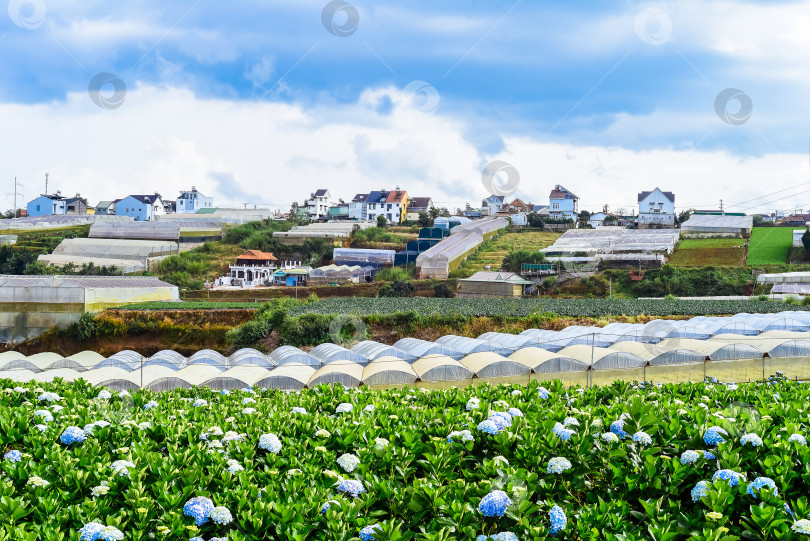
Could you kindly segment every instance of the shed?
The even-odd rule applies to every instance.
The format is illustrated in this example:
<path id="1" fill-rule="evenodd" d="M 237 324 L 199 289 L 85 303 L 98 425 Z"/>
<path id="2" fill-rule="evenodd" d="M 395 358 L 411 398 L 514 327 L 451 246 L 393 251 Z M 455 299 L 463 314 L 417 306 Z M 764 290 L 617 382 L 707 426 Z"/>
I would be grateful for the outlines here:
<path id="1" fill-rule="evenodd" d="M 694 238 L 705 237 L 721 237 L 748 238 L 751 233 L 753 225 L 753 216 L 713 215 L 692 215 L 688 220 L 681 225 L 681 236 Z"/>
<path id="2" fill-rule="evenodd" d="M 458 280 L 458 286 L 457 297 L 485 297 L 489 298 L 504 297 L 520 297 L 526 292 L 526 288 L 534 284 L 516 273 L 506 272 L 499 272 L 479 271 L 468 278 Z"/>

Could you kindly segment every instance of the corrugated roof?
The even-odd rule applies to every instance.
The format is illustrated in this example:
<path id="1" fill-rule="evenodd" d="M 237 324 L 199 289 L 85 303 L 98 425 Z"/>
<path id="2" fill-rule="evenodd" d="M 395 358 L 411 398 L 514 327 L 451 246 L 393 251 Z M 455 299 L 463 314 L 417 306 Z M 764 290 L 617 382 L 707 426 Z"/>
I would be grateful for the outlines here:
<path id="1" fill-rule="evenodd" d="M 41 275 L 29 276 L 0 275 L 0 287 L 56 287 L 79 288 L 108 288 L 169 287 L 173 288 L 177 286 L 162 281 L 155 277 L 127 276 L 45 276 Z"/>
<path id="2" fill-rule="evenodd" d="M 237 260 L 243 259 L 254 260 L 263 260 L 261 261 L 270 260 L 278 260 L 272 253 L 266 253 L 259 250 L 248 250 L 241 255 L 237 257 Z"/>
<path id="3" fill-rule="evenodd" d="M 459 280 L 459 281 L 472 282 L 494 282 L 509 283 L 521 285 L 526 285 L 534 283 L 525 279 L 516 273 L 508 272 L 486 271 L 479 271 L 468 278 Z"/>

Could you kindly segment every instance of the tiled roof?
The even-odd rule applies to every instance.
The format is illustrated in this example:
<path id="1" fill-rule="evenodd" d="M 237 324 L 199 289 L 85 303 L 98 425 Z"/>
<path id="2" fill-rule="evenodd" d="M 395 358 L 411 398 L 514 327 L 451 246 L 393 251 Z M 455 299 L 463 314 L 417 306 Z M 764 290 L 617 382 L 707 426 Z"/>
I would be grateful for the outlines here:
<path id="1" fill-rule="evenodd" d="M 257 250 L 248 250 L 243 254 L 237 257 L 237 260 L 243 259 L 252 260 L 259 260 L 263 261 L 268 260 L 278 260 L 272 253 L 267 253 Z"/>
<path id="2" fill-rule="evenodd" d="M 403 198 L 407 196 L 407 192 L 404 190 L 390 190 L 388 194 L 386 201 L 388 203 L 402 203 Z"/>
<path id="3" fill-rule="evenodd" d="M 409 201 L 409 208 L 422 208 L 427 209 L 431 201 L 431 197 L 412 197 Z"/>
<path id="4" fill-rule="evenodd" d="M 649 196 L 654 190 L 652 191 L 643 191 L 638 194 L 638 202 L 641 202 Z M 661 191 L 671 202 L 675 203 L 675 197 L 673 193 L 666 191 Z"/>
<path id="5" fill-rule="evenodd" d="M 352 200 L 352 202 L 359 203 L 365 202 L 368 198 L 370 194 L 356 194 Z"/>
<path id="6" fill-rule="evenodd" d="M 143 203 L 153 203 L 161 196 L 158 194 L 151 194 L 149 195 L 128 195 L 131 197 Z"/>

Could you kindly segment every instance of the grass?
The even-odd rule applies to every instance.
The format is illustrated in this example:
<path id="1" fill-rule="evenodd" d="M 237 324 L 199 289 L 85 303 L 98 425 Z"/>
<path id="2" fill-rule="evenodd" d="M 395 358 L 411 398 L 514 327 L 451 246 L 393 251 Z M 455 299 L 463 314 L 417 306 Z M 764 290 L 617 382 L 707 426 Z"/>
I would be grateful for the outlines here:
<path id="1" fill-rule="evenodd" d="M 464 278 L 471 276 L 476 272 L 486 270 L 485 268 L 488 264 L 492 270 L 498 270 L 504 258 L 510 251 L 519 250 L 538 250 L 550 246 L 556 239 L 560 237 L 560 233 L 533 231 L 531 232 L 512 232 L 503 234 L 483 243 L 481 249 L 464 261 L 460 267 L 453 272 L 453 277 Z"/>
<path id="2" fill-rule="evenodd" d="M 729 267 L 741 267 L 745 265 L 745 258 L 746 250 L 740 247 L 745 244 L 745 239 L 683 239 L 670 257 L 669 264 L 678 267 L 699 267 L 706 266 Z"/>
<path id="3" fill-rule="evenodd" d="M 754 228 L 750 239 L 748 253 L 747 264 L 753 266 L 762 265 L 785 264 L 788 254 L 792 245 L 792 234 L 793 228 L 787 227 L 766 227 L 762 228 Z"/>

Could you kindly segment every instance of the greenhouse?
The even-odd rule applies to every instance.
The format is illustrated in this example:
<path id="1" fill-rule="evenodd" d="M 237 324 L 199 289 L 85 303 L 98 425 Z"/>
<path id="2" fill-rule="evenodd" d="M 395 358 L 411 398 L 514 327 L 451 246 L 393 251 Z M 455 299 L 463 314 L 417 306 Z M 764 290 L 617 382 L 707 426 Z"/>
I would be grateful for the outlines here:
<path id="1" fill-rule="evenodd" d="M 416 373 L 420 380 L 435 382 L 468 380 L 473 377 L 473 372 L 458 361 L 443 355 L 429 355 L 414 362 L 411 366 Z"/>
<path id="2" fill-rule="evenodd" d="M 668 254 L 672 252 L 679 239 L 679 231 L 675 229 L 635 229 L 613 228 L 599 228 L 595 229 L 569 229 L 550 246 L 541 250 L 548 256 L 558 257 L 587 256 L 615 254 Z"/>
<path id="3" fill-rule="evenodd" d="M 524 375 L 528 374 L 533 370 L 530 367 L 515 360 L 509 359 L 491 351 L 487 352 L 474 353 L 466 356 L 459 362 L 473 373 L 474 376 L 480 378 L 497 378 Z"/>
<path id="4" fill-rule="evenodd" d="M 166 240 L 178 242 L 180 238 L 180 226 L 178 222 L 164 221 L 140 221 L 124 222 L 100 221 L 91 226 L 89 234 L 89 238 L 114 239 L 159 240 Z"/>
<path id="5" fill-rule="evenodd" d="M 313 269 L 309 273 L 309 281 L 313 284 L 340 283 L 359 283 L 372 281 L 371 280 L 376 270 L 373 266 L 364 266 L 329 265 Z"/>
<path id="6" fill-rule="evenodd" d="M 349 361 L 354 363 L 363 365 L 368 364 L 369 360 L 365 357 L 353 351 L 336 344 L 330 343 L 323 343 L 312 349 L 309 353 L 310 355 L 324 365 L 339 361 Z"/>
<path id="7" fill-rule="evenodd" d="M 382 357 L 390 357 L 411 362 L 416 360 L 416 355 L 409 353 L 396 347 L 369 340 L 364 340 L 352 347 L 352 351 L 371 361 L 377 360 Z"/>
<path id="8" fill-rule="evenodd" d="M 508 359 L 516 361 L 530 368 L 532 372 L 540 374 L 545 373 L 580 372 L 587 370 L 590 363 L 569 357 L 562 356 L 557 353 L 542 348 L 532 347 L 528 347 L 515 352 Z"/>
<path id="9" fill-rule="evenodd" d="M 97 266 L 112 266 L 120 268 L 124 273 L 128 273 L 144 271 L 150 259 L 179 254 L 179 246 L 177 242 L 166 240 L 140 240 L 96 238 L 65 238 L 51 254 L 45 254 L 38 256 L 38 261 L 50 266 L 63 266 L 71 263 L 77 266 L 92 263 Z"/>
<path id="10" fill-rule="evenodd" d="M 446 345 L 409 337 L 401 339 L 393 344 L 394 347 L 406 352 L 418 358 L 425 357 L 431 355 L 439 355 L 448 356 L 457 360 L 462 358 L 464 354 Z"/>
<path id="11" fill-rule="evenodd" d="M 396 250 L 357 249 L 351 248 L 335 248 L 333 252 L 333 260 L 336 265 L 350 266 L 371 267 L 379 268 L 388 265 L 394 265 Z"/>
<path id="12" fill-rule="evenodd" d="M 273 369 L 266 377 L 256 383 L 255 386 L 261 388 L 267 388 L 288 391 L 298 391 L 304 389 L 310 381 L 316 370 L 312 366 L 291 362 Z"/>
<path id="13" fill-rule="evenodd" d="M 364 366 L 357 362 L 349 360 L 336 360 L 319 368 L 312 376 L 309 381 L 309 386 L 315 386 L 321 384 L 339 384 L 345 387 L 358 387 L 362 381 L 364 370 Z"/>
<path id="14" fill-rule="evenodd" d="M 298 348 L 291 346 L 281 346 L 273 351 L 269 356 L 269 359 L 271 363 L 277 366 L 281 366 L 290 363 L 312 366 L 319 367 L 322 363 L 322 362 L 308 354 Z"/>
<path id="15" fill-rule="evenodd" d="M 502 354 L 507 355 L 511 352 L 510 348 L 491 343 L 483 340 L 453 335 L 446 335 L 436 340 L 437 344 L 445 345 L 453 349 L 466 355 L 482 352 L 494 352 L 498 354 Z"/>
<path id="16" fill-rule="evenodd" d="M 495 235 L 498 231 L 507 227 L 510 223 L 504 218 L 494 218 L 468 222 L 453 228 L 450 235 L 417 256 L 416 264 L 420 277 L 427 278 L 446 279 L 450 271 L 455 270 L 464 258 L 476 250 L 483 241 Z"/>
<path id="17" fill-rule="evenodd" d="M 753 225 L 753 216 L 717 215 L 699 215 L 693 214 L 688 220 L 681 225 L 681 231 L 684 237 L 707 237 L 712 236 L 741 237 L 746 238 L 750 236 Z"/>
<path id="18" fill-rule="evenodd" d="M 382 357 L 373 361 L 364 368 L 362 379 L 364 385 L 386 386 L 391 385 L 405 385 L 415 383 L 418 377 L 411 364 L 395 357 Z"/>

